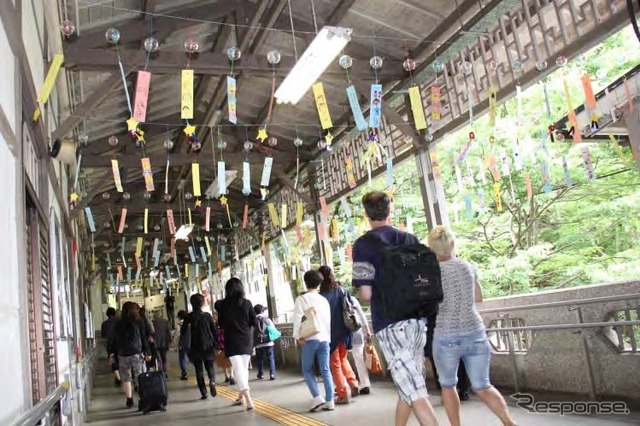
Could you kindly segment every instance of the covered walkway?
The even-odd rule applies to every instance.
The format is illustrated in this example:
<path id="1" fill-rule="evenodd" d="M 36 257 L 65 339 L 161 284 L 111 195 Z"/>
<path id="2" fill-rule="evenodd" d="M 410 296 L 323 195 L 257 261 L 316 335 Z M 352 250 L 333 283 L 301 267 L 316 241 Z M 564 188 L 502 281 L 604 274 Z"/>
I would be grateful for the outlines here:
<path id="1" fill-rule="evenodd" d="M 396 394 L 391 383 L 383 381 L 374 383 L 371 395 L 356 397 L 350 405 L 337 407 L 334 412 L 307 413 L 308 391 L 300 376 L 290 370 L 279 373 L 276 382 L 252 379 L 251 384 L 256 404 L 255 412 L 246 412 L 244 408 L 231 406 L 231 402 L 237 395 L 234 388 L 218 381 L 218 397 L 201 401 L 194 381 L 180 381 L 175 371 L 169 379 L 170 402 L 167 413 L 153 412 L 142 419 L 142 414 L 132 410 L 126 410 L 121 392 L 113 387 L 112 377 L 104 372 L 98 375 L 89 414 L 91 424 L 97 426 L 123 426 L 144 424 L 186 426 L 207 424 L 244 425 L 277 425 L 304 426 L 337 425 L 393 425 Z M 640 424 L 640 411 L 624 416 L 591 416 L 534 414 L 513 406 L 514 418 L 523 426 L 623 426 Z M 476 397 L 472 396 L 470 400 L 462 403 L 462 424 L 469 426 L 497 426 L 501 424 Z M 448 425 L 438 392 L 433 392 L 431 399 L 441 425 Z M 418 424 L 413 418 L 409 424 L 413 426 Z M 220 370 L 217 377 L 224 377 Z"/>

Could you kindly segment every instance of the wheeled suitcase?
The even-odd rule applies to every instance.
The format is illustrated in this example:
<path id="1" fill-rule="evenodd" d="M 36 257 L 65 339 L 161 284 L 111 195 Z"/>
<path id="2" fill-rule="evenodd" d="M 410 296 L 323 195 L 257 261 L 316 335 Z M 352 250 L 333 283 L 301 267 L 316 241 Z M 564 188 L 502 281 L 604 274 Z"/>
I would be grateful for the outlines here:
<path id="1" fill-rule="evenodd" d="M 160 371 L 141 373 L 138 378 L 139 410 L 143 412 L 143 414 L 147 414 L 151 411 L 157 410 L 162 411 L 166 411 L 166 409 L 168 398 L 168 391 L 164 373 Z"/>

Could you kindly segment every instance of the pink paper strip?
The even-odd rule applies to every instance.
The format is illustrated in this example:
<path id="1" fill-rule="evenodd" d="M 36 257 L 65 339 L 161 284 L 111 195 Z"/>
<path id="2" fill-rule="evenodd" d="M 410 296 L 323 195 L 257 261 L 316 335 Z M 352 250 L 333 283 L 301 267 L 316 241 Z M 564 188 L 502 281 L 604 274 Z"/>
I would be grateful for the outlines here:
<path id="1" fill-rule="evenodd" d="M 125 208 L 123 208 L 121 214 L 121 216 L 119 224 L 118 233 L 122 234 L 123 233 L 126 220 L 127 213 L 127 209 Z"/>
<path id="2" fill-rule="evenodd" d="M 318 225 L 318 234 L 321 241 L 326 241 L 327 237 L 326 236 L 326 230 L 323 222 L 319 220 Z"/>
<path id="3" fill-rule="evenodd" d="M 304 241 L 304 239 L 301 228 L 300 227 L 296 225 L 295 227 L 294 225 L 294 229 L 299 243 L 302 244 Z"/>
<path id="4" fill-rule="evenodd" d="M 171 257 L 175 257 L 176 253 L 175 244 L 176 241 L 175 238 L 171 238 L 170 249 L 170 251 Z"/>
<path id="5" fill-rule="evenodd" d="M 172 209 L 168 209 L 166 213 L 167 213 L 167 220 L 170 234 L 173 235 L 174 235 L 176 231 L 175 226 L 174 218 Z"/>
<path id="6" fill-rule="evenodd" d="M 245 204 L 243 214 L 242 229 L 246 229 L 248 225 L 249 212 L 249 208 L 248 204 Z"/>
<path id="7" fill-rule="evenodd" d="M 146 117 L 146 113 L 149 91 L 151 73 L 146 71 L 138 71 L 136 86 L 135 97 L 135 102 L 133 116 L 134 119 L 139 122 L 145 122 Z"/>
<path id="8" fill-rule="evenodd" d="M 319 198 L 321 209 L 321 213 L 323 218 L 328 218 L 328 208 L 326 202 L 326 200 L 324 196 L 323 196 Z"/>
<path id="9" fill-rule="evenodd" d="M 205 228 L 205 229 L 208 233 L 210 230 L 210 218 L 211 208 L 208 206 L 206 209 Z"/>
<path id="10" fill-rule="evenodd" d="M 135 256 L 136 264 L 137 265 L 137 269 L 141 269 L 142 268 L 142 264 L 141 257 Z"/>

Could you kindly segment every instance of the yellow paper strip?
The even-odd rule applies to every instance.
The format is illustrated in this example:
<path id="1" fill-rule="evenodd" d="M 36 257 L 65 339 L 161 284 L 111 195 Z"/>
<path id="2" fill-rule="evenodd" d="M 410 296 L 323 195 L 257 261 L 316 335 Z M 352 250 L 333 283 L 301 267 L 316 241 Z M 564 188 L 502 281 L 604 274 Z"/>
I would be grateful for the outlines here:
<path id="1" fill-rule="evenodd" d="M 143 237 L 139 237 L 137 238 L 136 247 L 136 257 L 139 258 L 141 257 L 142 253 L 143 241 Z"/>
<path id="2" fill-rule="evenodd" d="M 145 208 L 144 213 L 144 233 L 147 234 L 148 232 L 148 219 L 149 209 L 147 208 Z"/>
<path id="3" fill-rule="evenodd" d="M 274 227 L 278 227 L 280 222 L 278 216 L 275 206 L 273 203 L 268 203 L 268 211 Z"/>
<path id="4" fill-rule="evenodd" d="M 614 135 L 609 135 L 609 137 L 613 145 L 616 152 L 620 158 L 623 162 L 626 162 L 626 159 L 622 150 L 617 140 Z"/>
<path id="5" fill-rule="evenodd" d="M 185 277 L 188 278 L 189 276 L 189 265 L 187 264 L 185 264 Z"/>
<path id="6" fill-rule="evenodd" d="M 281 206 L 281 226 L 283 229 L 287 227 L 287 207 L 286 203 L 283 203 Z"/>
<path id="7" fill-rule="evenodd" d="M 503 209 L 503 208 L 501 196 L 501 187 L 499 182 L 495 182 L 493 186 L 494 191 L 494 195 L 496 203 L 497 211 L 502 213 Z"/>
<path id="8" fill-rule="evenodd" d="M 304 212 L 304 206 L 303 202 L 299 201 L 297 201 L 296 206 L 296 224 L 297 226 L 301 226 L 303 220 Z"/>
<path id="9" fill-rule="evenodd" d="M 209 238 L 207 235 L 205 238 L 205 242 L 207 250 L 207 254 L 210 258 L 211 254 L 211 248 Z"/>
<path id="10" fill-rule="evenodd" d="M 189 225 L 192 225 L 192 217 L 191 210 L 192 209 L 188 208 L 188 213 Z"/>
<path id="11" fill-rule="evenodd" d="M 418 86 L 414 86 L 409 89 L 409 94 L 414 121 L 415 126 L 417 130 L 427 129 L 427 126 L 424 108 L 422 101 L 421 96 L 420 90 Z"/>
<path id="12" fill-rule="evenodd" d="M 181 87 L 181 119 L 193 119 L 193 109 L 194 71 L 192 70 L 182 70 Z"/>
<path id="13" fill-rule="evenodd" d="M 332 127 L 332 122 L 328 108 L 328 104 L 326 100 L 322 83 L 318 82 L 313 85 L 313 92 L 320 121 L 323 129 L 328 129 Z"/>
<path id="14" fill-rule="evenodd" d="M 54 86 L 59 72 L 62 64 L 64 60 L 63 54 L 55 54 L 48 72 L 42 87 L 41 88 L 38 100 L 39 103 L 46 103 Z"/>
<path id="15" fill-rule="evenodd" d="M 193 189 L 194 193 L 192 194 L 196 197 L 200 197 L 201 195 L 200 180 L 200 175 L 199 164 L 197 163 L 192 163 L 192 171 Z"/>
<path id="16" fill-rule="evenodd" d="M 119 167 L 118 160 L 112 159 L 111 161 L 112 165 L 112 169 L 114 180 L 115 185 L 118 192 L 122 193 L 123 191 L 119 169 Z"/>

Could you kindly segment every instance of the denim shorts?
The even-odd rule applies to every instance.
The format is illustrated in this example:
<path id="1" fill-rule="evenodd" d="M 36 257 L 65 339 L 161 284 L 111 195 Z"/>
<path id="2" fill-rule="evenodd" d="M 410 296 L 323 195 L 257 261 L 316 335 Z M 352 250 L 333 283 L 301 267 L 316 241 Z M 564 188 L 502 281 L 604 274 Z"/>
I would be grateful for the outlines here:
<path id="1" fill-rule="evenodd" d="M 463 361 L 473 390 L 476 391 L 488 388 L 492 386 L 489 379 L 489 369 L 491 350 L 486 331 L 482 330 L 471 334 L 456 336 L 434 336 L 433 347 L 433 355 L 438 374 L 441 387 L 446 388 L 454 388 L 457 383 L 457 372 L 460 360 Z"/>

